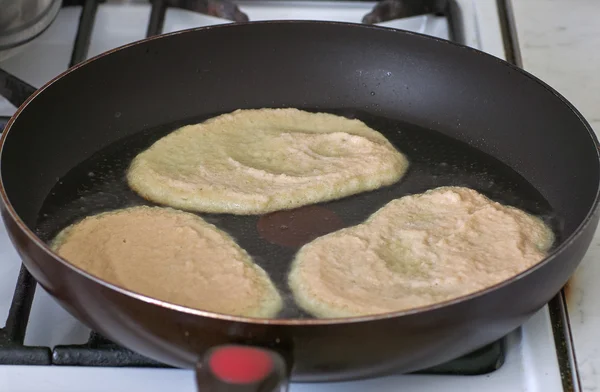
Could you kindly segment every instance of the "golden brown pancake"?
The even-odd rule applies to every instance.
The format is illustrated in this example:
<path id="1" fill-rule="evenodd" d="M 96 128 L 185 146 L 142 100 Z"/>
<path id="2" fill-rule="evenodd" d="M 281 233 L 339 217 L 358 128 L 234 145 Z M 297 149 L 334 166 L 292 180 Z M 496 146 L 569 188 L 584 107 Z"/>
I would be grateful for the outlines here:
<path id="1" fill-rule="evenodd" d="M 337 231 L 316 239 L 302 247 L 295 258 L 289 277 L 289 284 L 299 306 L 317 317 L 348 317 L 399 311 L 430 305 L 470 294 L 494 285 L 512 277 L 540 262 L 546 255 L 554 240 L 553 232 L 541 220 L 518 209 L 494 202 L 473 190 L 461 187 L 441 187 L 424 193 L 393 200 L 368 218 L 364 223 Z"/>
<path id="2" fill-rule="evenodd" d="M 266 272 L 253 262 L 250 256 L 228 235 L 196 215 L 167 208 L 141 206 L 119 210 L 88 217 L 60 232 L 51 245 L 53 250 L 72 264 L 99 278 L 123 288 L 163 301 L 192 308 L 232 315 L 269 318 L 275 316 L 282 307 L 282 300 Z"/>
<path id="3" fill-rule="evenodd" d="M 128 182 L 131 188 L 146 199 L 169 206 L 186 210 L 244 215 L 268 213 L 341 198 L 354 194 L 376 189 L 399 181 L 409 166 L 406 158 L 391 145 L 383 135 L 357 120 L 325 113 L 312 113 L 295 109 L 260 109 L 256 110 L 240 110 L 213 118 L 202 123 L 183 127 L 159 140 L 133 159 L 127 175 Z"/>

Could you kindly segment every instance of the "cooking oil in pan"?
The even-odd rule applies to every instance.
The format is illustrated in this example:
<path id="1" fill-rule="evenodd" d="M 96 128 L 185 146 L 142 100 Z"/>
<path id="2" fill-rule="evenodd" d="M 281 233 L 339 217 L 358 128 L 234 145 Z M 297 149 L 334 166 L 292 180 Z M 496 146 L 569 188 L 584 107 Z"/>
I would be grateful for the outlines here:
<path id="1" fill-rule="evenodd" d="M 346 110 L 326 110 L 332 113 L 360 119 L 386 136 L 410 161 L 410 170 L 400 182 L 387 187 L 329 202 L 260 216 L 238 216 L 226 214 L 198 214 L 232 236 L 269 274 L 287 302 L 279 318 L 310 318 L 295 305 L 286 282 L 290 264 L 299 247 L 317 237 L 342 228 L 358 224 L 391 200 L 410 194 L 419 193 L 440 186 L 464 186 L 474 189 L 499 202 L 511 205 L 543 218 L 560 235 L 559 224 L 549 204 L 535 188 L 511 168 L 477 149 L 437 132 L 399 121 L 387 119 L 363 112 Z M 155 141 L 181 126 L 200 122 L 219 114 L 214 114 L 142 131 L 108 146 L 75 167 L 56 183 L 41 208 L 37 224 L 38 235 L 48 242 L 63 228 L 87 216 L 110 210 L 140 205 L 156 205 L 139 196 L 128 188 L 125 174 L 132 159 Z"/>

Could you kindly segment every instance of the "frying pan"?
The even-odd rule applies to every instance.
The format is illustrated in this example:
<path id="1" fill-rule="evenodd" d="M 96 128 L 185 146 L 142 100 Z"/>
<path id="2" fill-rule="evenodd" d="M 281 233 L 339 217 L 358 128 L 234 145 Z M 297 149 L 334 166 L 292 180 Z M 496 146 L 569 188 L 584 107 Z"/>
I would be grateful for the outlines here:
<path id="1" fill-rule="evenodd" d="M 571 104 L 550 87 L 524 71 L 482 52 L 419 34 L 364 25 L 295 21 L 240 24 L 202 28 L 149 39 L 103 54 L 65 72 L 34 93 L 13 116 L 3 134 L 0 160 L 2 215 L 11 238 L 30 273 L 67 310 L 97 332 L 150 358 L 178 367 L 197 367 L 198 381 L 209 390 L 271 390 L 284 387 L 287 375 L 296 381 L 340 380 L 424 369 L 458 357 L 505 336 L 548 302 L 564 285 L 586 252 L 598 223 L 599 160 L 597 139 L 589 125 Z M 82 216 L 64 206 L 78 201 L 75 180 L 101 157 L 113 156 L 126 163 L 121 146 L 131 154 L 140 139 L 149 144 L 152 135 L 161 135 L 181 125 L 240 108 L 291 107 L 334 112 L 366 119 L 410 157 L 413 171 L 398 186 L 318 206 L 336 214 L 345 225 L 356 224 L 392 198 L 449 183 L 471 185 L 517 206 L 522 198 L 536 201 L 521 207 L 548 217 L 559 238 L 547 259 L 515 277 L 474 294 L 430 306 L 396 313 L 342 319 L 314 319 L 298 315 L 275 319 L 255 319 L 218 314 L 174 305 L 117 287 L 76 268 L 49 251 L 45 235 L 59 227 L 39 229 L 41 211 L 49 211 L 65 224 Z M 288 265 L 295 245 L 264 241 L 256 227 L 258 217 L 223 219 L 234 235 L 253 254 L 270 248 L 283 265 Z M 485 177 L 485 182 L 470 184 L 469 175 L 418 168 L 453 166 L 483 154 L 465 167 L 481 166 L 477 178 Z M 246 361 L 252 362 L 251 373 L 229 374 Z M 94 202 L 107 209 L 132 202 L 128 195 L 123 202 Z M 115 165 L 111 171 L 122 174 L 127 164 Z M 116 201 L 128 191 L 114 189 Z M 494 184 L 503 183 L 501 192 L 494 194 Z M 285 291 L 281 276 L 274 281 Z M 283 270 L 266 268 L 272 276 Z M 399 135 L 409 135 L 405 146 Z M 75 188 L 60 188 L 65 181 Z M 89 181 L 80 191 L 95 186 Z"/>

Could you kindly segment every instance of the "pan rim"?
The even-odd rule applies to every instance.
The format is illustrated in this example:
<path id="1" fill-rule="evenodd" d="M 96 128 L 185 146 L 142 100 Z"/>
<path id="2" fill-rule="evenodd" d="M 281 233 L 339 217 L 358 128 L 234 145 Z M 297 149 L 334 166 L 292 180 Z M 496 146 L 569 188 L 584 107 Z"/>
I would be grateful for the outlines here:
<path id="1" fill-rule="evenodd" d="M 70 263 L 65 259 L 52 252 L 48 244 L 41 240 L 22 220 L 16 212 L 9 200 L 1 174 L 1 160 L 6 140 L 15 122 L 31 101 L 56 82 L 85 65 L 111 54 L 150 41 L 200 31 L 218 29 L 233 29 L 253 25 L 328 25 L 378 31 L 394 34 L 403 34 L 452 46 L 481 55 L 486 56 L 499 64 L 519 73 L 535 82 L 559 99 L 579 119 L 586 129 L 589 137 L 596 148 L 597 163 L 600 169 L 600 143 L 592 127 L 580 112 L 560 93 L 543 81 L 525 70 L 499 58 L 477 49 L 447 40 L 419 33 L 386 27 L 343 22 L 292 20 L 283 21 L 262 21 L 205 26 L 178 31 L 139 40 L 110 50 L 90 58 L 64 71 L 43 85 L 22 104 L 8 122 L 0 139 L 0 197 L 5 210 L 23 233 L 40 249 L 67 268 L 93 282 L 123 295 L 171 310 L 189 315 L 247 324 L 282 326 L 323 326 L 367 322 L 401 317 L 430 312 L 467 302 L 486 295 L 522 279 L 551 262 L 582 235 L 597 212 L 600 205 L 600 184 L 596 190 L 594 200 L 586 215 L 574 232 L 541 261 L 511 278 L 467 295 L 426 306 L 393 312 L 361 316 L 333 318 L 289 319 L 266 319 L 231 315 L 201 310 L 178 305 L 154 298 L 120 287 L 94 276 Z"/>

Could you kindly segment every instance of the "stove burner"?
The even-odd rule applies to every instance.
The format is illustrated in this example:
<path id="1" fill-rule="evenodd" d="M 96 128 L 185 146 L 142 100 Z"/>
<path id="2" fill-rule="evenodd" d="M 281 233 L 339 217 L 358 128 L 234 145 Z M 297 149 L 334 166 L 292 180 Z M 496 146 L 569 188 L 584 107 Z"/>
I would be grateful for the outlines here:
<path id="1" fill-rule="evenodd" d="M 0 69 L 0 95 L 7 99 L 12 104 L 16 107 L 20 106 L 37 90 L 16 77 Z M 0 131 L 1 131 L 7 123 L 2 121 Z"/>
<path id="2" fill-rule="evenodd" d="M 81 345 L 73 345 L 57 346 L 52 352 L 52 364 L 65 366 L 120 367 L 140 367 L 169 368 L 169 366 L 159 363 L 118 345 L 93 332 L 88 343 Z M 470 354 L 446 363 L 424 370 L 415 373 L 415 374 L 434 375 L 480 375 L 489 373 L 498 369 L 504 364 L 505 356 L 505 340 L 501 339 Z M 0 364 L 4 364 L 5 356 L 0 342 Z"/>
<path id="3" fill-rule="evenodd" d="M 0 116 L 0 132 L 2 132 L 6 126 L 10 118 L 11 117 L 5 116 Z"/>
<path id="4" fill-rule="evenodd" d="M 172 7 L 201 13 L 237 22 L 248 22 L 249 20 L 248 16 L 244 13 L 240 11 L 238 7 L 231 0 L 165 0 L 164 2 L 167 7 Z"/>
<path id="5" fill-rule="evenodd" d="M 381 0 L 373 9 L 373 10 L 362 18 L 362 23 L 369 24 L 373 24 L 403 18 L 431 13 L 436 14 L 444 14 L 448 6 L 448 0 Z"/>
<path id="6" fill-rule="evenodd" d="M 169 367 L 116 344 L 92 331 L 88 343 L 77 345 L 64 345 L 53 348 L 24 346 L 24 339 L 32 303 L 35 294 L 36 282 L 22 265 L 17 282 L 5 328 L 0 329 L 0 365 L 51 365 L 107 367 Z M 418 372 L 420 374 L 476 375 L 488 373 L 498 369 L 503 365 L 505 357 L 505 339 L 501 339 L 472 353 L 444 364 Z M 232 20 L 243 19 L 235 5 L 228 0 L 153 0 L 147 32 L 147 36 L 161 34 L 167 7 L 176 7 L 219 16 Z M 371 18 L 366 23 L 433 12 L 448 12 L 446 5 L 450 1 L 438 0 L 384 0 L 373 9 L 365 18 Z M 104 0 L 63 0 L 63 6 L 79 5 L 83 7 L 71 59 L 70 67 L 86 59 L 98 5 Z M 15 106 L 20 106 L 35 90 L 10 74 L 0 70 L 0 94 L 11 101 Z M 9 118 L 0 116 L 0 131 L 4 129 Z"/>
<path id="7" fill-rule="evenodd" d="M 30 311 L 35 291 L 36 283 L 32 276 L 27 271 L 23 265 L 21 268 L 8 317 L 6 321 L 6 326 L 0 330 L 0 364 L 29 365 L 47 365 L 51 364 L 50 353 L 50 349 L 45 347 L 28 347 L 23 344 Z"/>

